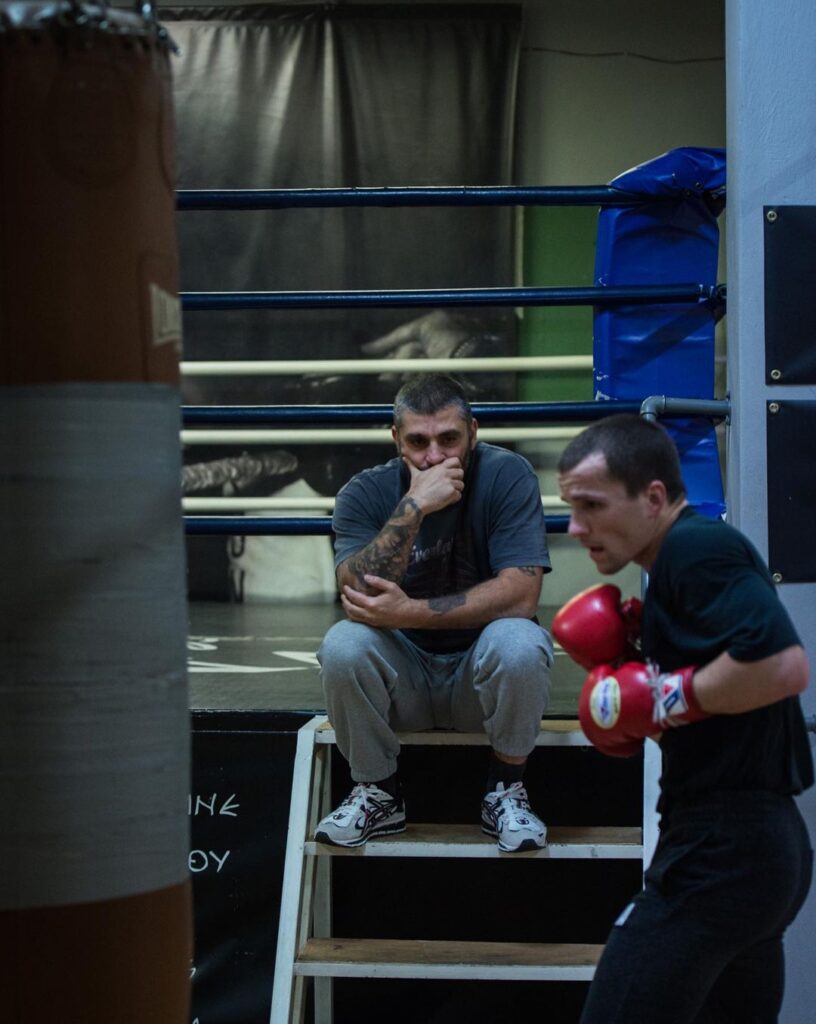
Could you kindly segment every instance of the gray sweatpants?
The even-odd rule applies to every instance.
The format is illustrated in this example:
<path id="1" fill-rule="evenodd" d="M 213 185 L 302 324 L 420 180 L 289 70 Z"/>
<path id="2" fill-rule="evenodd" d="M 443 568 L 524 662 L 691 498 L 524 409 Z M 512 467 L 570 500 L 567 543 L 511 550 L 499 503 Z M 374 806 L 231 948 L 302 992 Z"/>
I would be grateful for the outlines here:
<path id="1" fill-rule="evenodd" d="M 516 618 L 502 618 L 489 623 L 469 650 L 452 654 L 430 654 L 417 647 L 397 631 L 379 629 L 344 619 L 329 629 L 317 653 L 329 718 L 335 730 L 338 748 L 349 764 L 353 780 L 360 782 L 381 781 L 396 772 L 399 743 L 396 731 L 421 731 L 437 728 L 486 733 L 493 749 L 509 756 L 526 756 L 533 749 L 549 697 L 553 649 L 548 632 L 532 621 Z"/>

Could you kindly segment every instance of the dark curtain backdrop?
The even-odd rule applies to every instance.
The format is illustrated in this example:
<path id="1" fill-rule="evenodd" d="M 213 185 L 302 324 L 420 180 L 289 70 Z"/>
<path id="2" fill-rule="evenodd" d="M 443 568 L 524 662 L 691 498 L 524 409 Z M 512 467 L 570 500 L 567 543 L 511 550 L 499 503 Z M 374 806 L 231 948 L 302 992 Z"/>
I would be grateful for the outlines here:
<path id="1" fill-rule="evenodd" d="M 179 188 L 257 188 L 512 184 L 512 134 L 520 34 L 520 8 L 513 6 L 254 6 L 161 9 L 160 15 L 183 52 L 174 63 Z M 186 212 L 178 217 L 183 290 L 267 290 L 475 287 L 513 284 L 512 210 L 504 209 L 444 209 L 364 209 L 251 212 Z M 362 346 L 421 316 L 422 310 L 239 311 L 186 314 L 185 359 L 278 358 L 344 358 L 367 355 Z M 489 309 L 451 318 L 459 340 L 489 351 L 512 351 L 512 314 Z M 242 401 L 248 392 L 261 392 L 262 401 L 331 400 L 324 390 L 310 399 L 301 380 L 217 381 L 218 399 Z M 341 400 L 389 400 L 395 382 L 377 383 L 360 374 L 337 388 Z M 433 341 L 419 331 L 411 355 L 430 349 Z"/>
<path id="2" fill-rule="evenodd" d="M 513 121 L 522 21 L 518 5 L 265 5 L 230 7 L 164 7 L 158 13 L 182 52 L 173 62 L 179 188 L 274 188 L 512 184 Z M 182 290 L 197 291 L 384 289 L 508 286 L 515 282 L 512 208 L 349 209 L 183 212 L 178 217 Z M 390 402 L 400 383 L 396 375 L 325 377 L 317 360 L 333 358 L 500 355 L 516 353 L 514 311 L 488 308 L 462 310 L 369 309 L 188 312 L 184 319 L 184 359 L 300 359 L 315 361 L 315 370 L 303 376 L 187 378 L 183 393 L 187 404 Z M 194 446 L 186 451 L 186 494 L 223 494 L 223 477 L 231 477 L 231 493 L 267 495 L 302 477 L 320 494 L 332 495 L 357 470 L 391 453 L 371 446 L 303 446 L 286 453 L 250 452 L 260 458 L 225 468 L 224 460 L 239 459 L 241 451 Z M 515 380 L 511 374 L 480 374 L 465 378 L 475 400 L 506 400 L 515 397 Z"/>

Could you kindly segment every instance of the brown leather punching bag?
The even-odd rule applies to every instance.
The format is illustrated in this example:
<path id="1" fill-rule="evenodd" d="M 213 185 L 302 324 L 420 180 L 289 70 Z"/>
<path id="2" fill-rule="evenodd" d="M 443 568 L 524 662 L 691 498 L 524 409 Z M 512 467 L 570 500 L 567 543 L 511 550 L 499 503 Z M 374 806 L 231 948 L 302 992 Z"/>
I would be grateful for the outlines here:
<path id="1" fill-rule="evenodd" d="M 178 364 L 181 340 L 176 248 L 170 43 L 148 4 L 133 13 L 91 3 L 4 3 L 0 8 L 0 711 L 0 931 L 11 950 L 0 958 L 0 1019 L 15 1024 L 188 1024 L 191 927 L 188 857 L 189 719 L 186 686 L 186 596 L 180 484 Z"/>

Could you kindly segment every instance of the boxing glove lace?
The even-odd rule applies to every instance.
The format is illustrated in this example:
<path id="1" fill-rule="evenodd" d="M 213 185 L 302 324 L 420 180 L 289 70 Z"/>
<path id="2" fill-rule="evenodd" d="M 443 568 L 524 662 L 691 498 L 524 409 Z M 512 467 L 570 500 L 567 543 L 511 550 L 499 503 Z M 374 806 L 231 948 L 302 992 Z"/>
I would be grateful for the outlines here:
<path id="1" fill-rule="evenodd" d="M 697 701 L 693 686 L 694 666 L 662 674 L 654 665 L 637 662 L 629 662 L 617 668 L 607 665 L 596 666 L 586 679 L 579 699 L 579 720 L 588 739 L 601 750 L 628 756 L 626 751 L 637 752 L 632 745 L 667 729 L 709 717 Z"/>

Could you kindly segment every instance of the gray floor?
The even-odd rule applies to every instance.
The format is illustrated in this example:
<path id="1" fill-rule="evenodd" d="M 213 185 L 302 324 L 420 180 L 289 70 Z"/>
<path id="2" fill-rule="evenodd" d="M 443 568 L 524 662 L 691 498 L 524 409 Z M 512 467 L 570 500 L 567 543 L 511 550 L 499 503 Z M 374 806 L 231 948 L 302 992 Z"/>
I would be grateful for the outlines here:
<path id="1" fill-rule="evenodd" d="M 338 605 L 234 604 L 223 602 L 191 602 L 189 610 L 188 660 L 191 709 L 198 710 L 324 711 L 324 701 L 318 674 L 316 651 L 327 628 L 343 614 Z M 556 658 L 552 700 L 547 714 L 557 716 L 577 714 L 577 695 L 585 673 L 558 651 Z M 540 607 L 539 620 L 547 624 L 556 608 Z"/>

